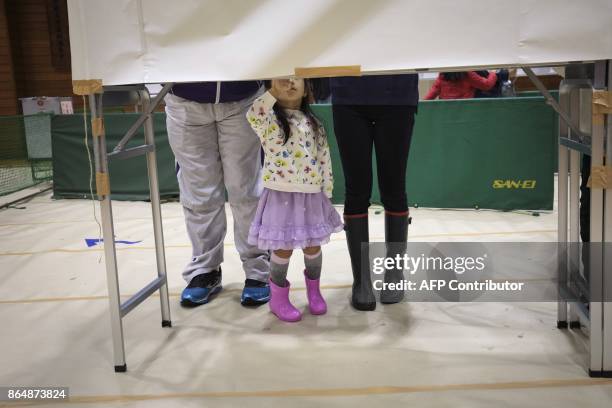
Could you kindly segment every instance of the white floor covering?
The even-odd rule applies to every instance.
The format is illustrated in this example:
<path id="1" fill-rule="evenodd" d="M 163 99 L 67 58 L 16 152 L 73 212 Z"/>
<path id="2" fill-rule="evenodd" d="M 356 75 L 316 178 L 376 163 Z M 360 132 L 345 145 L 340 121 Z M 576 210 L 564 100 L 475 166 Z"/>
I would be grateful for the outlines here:
<path id="1" fill-rule="evenodd" d="M 305 316 L 300 324 L 281 323 L 265 307 L 250 309 L 241 307 L 238 300 L 244 277 L 233 243 L 231 213 L 227 206 L 229 227 L 225 242 L 224 291 L 210 304 L 193 309 L 182 309 L 177 301 L 184 284 L 180 271 L 191 255 L 179 203 L 162 205 L 173 328 L 161 328 L 158 296 L 148 299 L 124 319 L 128 373 L 114 373 L 105 271 L 100 247 L 87 248 L 84 238 L 98 238 L 91 200 L 52 200 L 50 191 L 0 212 L 0 386 L 70 386 L 70 406 L 103 407 L 260 407 L 337 407 L 404 406 L 427 407 L 609 407 L 612 403 L 612 380 L 590 380 L 585 370 L 585 337 L 580 333 L 556 330 L 556 303 L 408 303 L 378 307 L 374 313 L 355 312 L 349 305 L 351 273 L 344 235 L 338 233 L 324 249 L 323 286 L 330 307 L 327 316 Z M 556 211 L 535 216 L 525 213 L 412 209 L 411 241 L 556 241 Z M 116 239 L 143 242 L 132 245 L 117 244 L 121 293 L 130 296 L 155 277 L 150 205 L 140 202 L 114 202 Z M 291 262 L 289 277 L 293 282 L 292 300 L 302 310 L 306 305 L 300 253 Z M 384 238 L 383 215 L 372 208 L 370 215 L 372 241 Z M 59 406 L 36 402 L 35 406 Z"/>

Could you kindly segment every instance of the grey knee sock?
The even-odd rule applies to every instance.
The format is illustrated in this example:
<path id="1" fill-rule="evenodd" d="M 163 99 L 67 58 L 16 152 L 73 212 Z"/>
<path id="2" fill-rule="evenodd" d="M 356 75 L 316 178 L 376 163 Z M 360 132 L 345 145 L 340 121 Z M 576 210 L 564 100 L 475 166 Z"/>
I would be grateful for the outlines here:
<path id="1" fill-rule="evenodd" d="M 308 279 L 315 280 L 320 279 L 322 264 L 322 252 L 320 249 L 317 253 L 312 255 L 308 255 L 304 252 L 305 273 Z"/>
<path id="2" fill-rule="evenodd" d="M 288 283 L 286 278 L 287 276 L 288 267 L 290 258 L 282 258 L 273 253 L 272 254 L 270 260 L 270 280 L 276 285 L 282 287 L 287 287 Z"/>

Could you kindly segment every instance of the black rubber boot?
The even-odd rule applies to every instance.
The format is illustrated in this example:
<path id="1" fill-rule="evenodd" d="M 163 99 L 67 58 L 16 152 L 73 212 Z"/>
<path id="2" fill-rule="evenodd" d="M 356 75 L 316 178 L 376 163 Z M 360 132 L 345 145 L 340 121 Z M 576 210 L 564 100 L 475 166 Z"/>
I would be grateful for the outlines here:
<path id="1" fill-rule="evenodd" d="M 366 247 L 362 252 L 362 243 L 369 243 L 368 218 L 366 213 L 362 216 L 345 216 L 345 229 L 351 264 L 354 282 L 352 288 L 351 305 L 356 309 L 362 311 L 371 311 L 376 309 L 376 302 L 373 291 L 369 266 L 369 251 Z"/>
<path id="2" fill-rule="evenodd" d="M 398 255 L 403 256 L 406 251 L 408 227 L 410 220 L 408 216 L 408 212 L 404 213 L 391 213 L 385 212 L 385 241 L 387 244 L 387 252 L 386 256 L 390 258 L 394 258 Z M 381 303 L 388 304 L 398 303 L 404 299 L 404 290 L 390 290 L 385 287 L 380 293 L 380 299 Z M 400 283 L 404 278 L 403 269 L 394 267 L 385 271 L 384 278 L 384 283 Z"/>

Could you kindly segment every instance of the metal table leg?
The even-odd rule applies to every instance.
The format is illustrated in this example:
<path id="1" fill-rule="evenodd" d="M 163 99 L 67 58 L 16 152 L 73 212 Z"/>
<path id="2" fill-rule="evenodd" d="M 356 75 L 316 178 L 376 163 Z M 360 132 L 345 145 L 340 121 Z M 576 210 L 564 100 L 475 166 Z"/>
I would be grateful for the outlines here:
<path id="1" fill-rule="evenodd" d="M 92 128 L 96 175 L 96 192 L 100 203 L 109 299 L 115 372 L 125 372 L 127 368 L 125 355 L 122 319 L 125 316 L 151 295 L 159 290 L 161 307 L 162 327 L 171 327 L 171 323 L 166 271 L 162 220 L 152 114 L 159 103 L 171 88 L 173 84 L 166 84 L 152 102 L 144 86 L 127 86 L 111 87 L 107 90 L 114 100 L 131 101 L 139 101 L 143 106 L 143 112 L 111 154 L 107 154 L 103 117 L 103 97 L 101 84 L 93 93 L 89 81 L 85 81 L 85 90 L 81 94 L 89 96 L 92 124 Z M 145 154 L 147 161 L 156 253 L 157 277 L 125 302 L 121 303 L 115 245 L 108 165 L 109 159 L 117 160 L 134 157 Z M 125 148 L 130 139 L 135 136 L 140 126 L 144 126 L 145 141 L 143 145 L 127 149 Z"/>
<path id="2" fill-rule="evenodd" d="M 121 310 L 121 305 L 116 256 L 114 241 L 114 232 L 107 157 L 105 135 L 103 123 L 103 106 L 102 102 L 103 94 L 99 93 L 89 94 L 90 107 L 92 122 L 92 132 L 95 162 L 97 197 L 100 202 L 104 249 L 109 301 L 114 361 L 115 372 L 123 372 L 127 369 L 126 365 Z"/>
<path id="3" fill-rule="evenodd" d="M 604 238 L 603 233 L 603 189 L 592 188 L 591 192 L 590 227 L 590 271 L 589 275 L 590 291 L 590 327 L 589 344 L 589 374 L 596 377 L 602 375 L 603 369 L 603 305 L 602 301 L 603 291 L 603 252 L 601 246 Z M 599 166 L 603 164 L 604 142 L 604 128 L 602 124 L 592 123 L 592 166 Z M 606 61 L 596 61 L 595 68 L 594 89 L 599 90 L 603 89 L 605 85 Z"/>
<path id="4" fill-rule="evenodd" d="M 579 267 L 581 262 L 580 245 L 580 238 L 579 234 L 580 230 L 579 205 L 580 191 L 580 182 L 581 154 L 578 150 L 570 149 L 569 178 L 570 176 L 569 186 L 569 274 L 579 274 Z M 580 110 L 574 107 L 580 107 L 580 92 L 570 92 L 569 105 L 575 109 L 570 109 L 570 119 L 574 125 L 579 126 L 580 120 Z M 580 328 L 581 326 L 575 302 L 570 302 L 569 307 L 569 328 Z M 571 140 L 574 140 L 571 129 L 567 129 Z"/>
<path id="5" fill-rule="evenodd" d="M 605 198 L 604 221 L 604 257 L 603 280 L 604 295 L 603 312 L 603 339 L 602 343 L 603 349 L 603 359 L 602 376 L 608 377 L 612 377 L 612 276 L 612 189 L 609 188 L 604 190 Z M 606 137 L 607 141 L 606 152 L 606 165 L 610 167 L 612 160 L 612 115 L 608 113 L 606 121 Z M 612 60 L 607 60 L 607 88 L 608 92 L 612 92 Z"/>
<path id="6" fill-rule="evenodd" d="M 558 198 L 558 226 L 559 262 L 558 268 L 559 268 L 558 278 L 560 284 L 566 284 L 568 277 L 568 205 L 568 167 L 569 149 L 559 143 Z M 560 298 L 558 302 L 557 315 L 557 328 L 568 328 L 568 305 L 566 301 Z M 559 122 L 560 129 L 563 122 L 561 118 Z"/>
<path id="7" fill-rule="evenodd" d="M 146 154 L 150 192 L 150 198 L 152 209 L 152 213 L 154 228 L 154 235 L 156 251 L 156 257 L 158 277 L 163 278 L 164 282 L 159 289 L 160 295 L 162 322 L 162 327 L 171 327 L 171 323 L 167 282 L 165 254 L 164 249 L 164 241 L 158 178 L 154 134 L 152 114 L 148 114 L 144 124 L 145 144 L 153 147 Z M 141 99 L 143 103 L 143 112 L 149 112 L 150 104 L 149 92 L 141 91 Z"/>

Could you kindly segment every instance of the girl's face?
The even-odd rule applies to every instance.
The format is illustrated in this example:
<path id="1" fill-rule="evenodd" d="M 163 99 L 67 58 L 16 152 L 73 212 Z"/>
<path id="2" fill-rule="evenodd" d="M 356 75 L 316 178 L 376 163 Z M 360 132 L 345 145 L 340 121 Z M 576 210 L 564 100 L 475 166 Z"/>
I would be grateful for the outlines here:
<path id="1" fill-rule="evenodd" d="M 300 106 L 305 94 L 305 87 L 304 80 L 300 78 L 292 78 L 288 79 L 273 79 L 271 82 L 271 86 L 276 98 L 283 107 L 296 109 Z"/>

